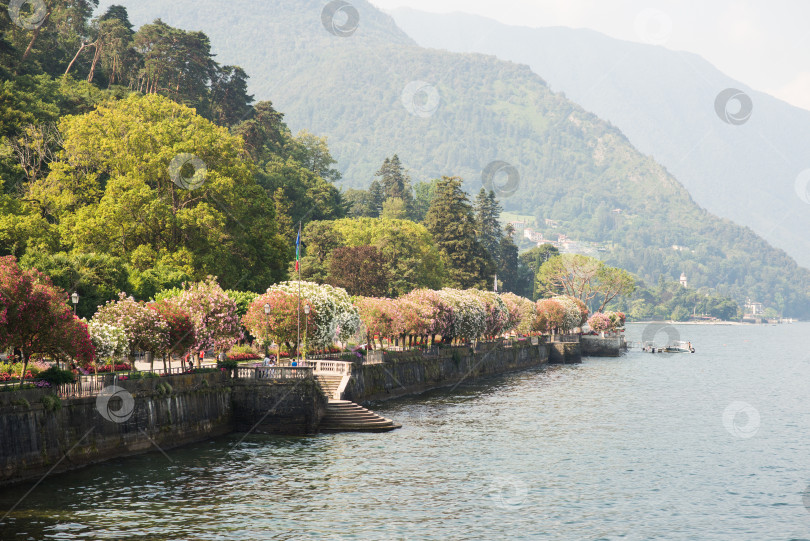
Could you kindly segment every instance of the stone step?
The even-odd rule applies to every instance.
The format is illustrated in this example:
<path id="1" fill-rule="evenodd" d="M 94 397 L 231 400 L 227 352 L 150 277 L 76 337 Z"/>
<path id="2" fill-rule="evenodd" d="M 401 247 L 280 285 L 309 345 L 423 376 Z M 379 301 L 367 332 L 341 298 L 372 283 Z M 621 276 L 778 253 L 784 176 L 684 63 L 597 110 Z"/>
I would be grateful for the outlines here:
<path id="1" fill-rule="evenodd" d="M 402 426 L 352 402 L 343 400 L 329 400 L 326 414 L 322 420 L 319 429 L 324 432 L 356 431 L 379 432 L 393 430 Z"/>
<path id="2" fill-rule="evenodd" d="M 372 421 L 363 421 L 329 422 L 324 423 L 320 426 L 323 428 L 338 428 L 342 427 L 353 428 L 365 427 L 374 428 L 379 428 L 387 426 L 393 426 L 396 424 L 392 421 L 387 419 Z"/>

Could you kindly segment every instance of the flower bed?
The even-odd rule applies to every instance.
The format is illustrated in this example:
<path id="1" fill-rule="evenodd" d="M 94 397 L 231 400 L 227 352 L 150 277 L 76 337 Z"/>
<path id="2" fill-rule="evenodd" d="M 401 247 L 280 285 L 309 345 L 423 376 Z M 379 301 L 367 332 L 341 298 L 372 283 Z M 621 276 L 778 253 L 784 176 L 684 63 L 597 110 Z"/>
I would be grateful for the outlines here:
<path id="1" fill-rule="evenodd" d="M 230 353 L 226 355 L 228 361 L 244 361 L 261 359 L 262 357 L 255 353 Z"/>

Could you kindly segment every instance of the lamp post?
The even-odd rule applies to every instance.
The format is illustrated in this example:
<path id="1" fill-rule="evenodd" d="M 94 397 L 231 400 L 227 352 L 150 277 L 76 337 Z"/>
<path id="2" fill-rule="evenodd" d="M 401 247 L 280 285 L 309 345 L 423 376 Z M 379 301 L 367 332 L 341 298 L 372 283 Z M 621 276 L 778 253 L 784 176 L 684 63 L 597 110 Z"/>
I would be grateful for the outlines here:
<path id="1" fill-rule="evenodd" d="M 305 326 L 304 345 L 303 358 L 306 362 L 306 353 L 308 334 L 308 316 L 310 313 L 310 308 L 309 304 L 304 304 L 305 322 Z"/>
<path id="2" fill-rule="evenodd" d="M 73 292 L 71 296 L 71 301 L 73 304 L 73 312 L 75 316 L 76 314 L 76 307 L 79 300 L 79 296 L 77 292 Z"/>
<path id="3" fill-rule="evenodd" d="M 264 312 L 266 316 L 270 316 L 269 315 L 271 311 L 271 306 L 267 303 L 266 303 L 263 308 Z M 265 352 L 266 356 L 268 355 L 269 347 L 265 341 Z"/>

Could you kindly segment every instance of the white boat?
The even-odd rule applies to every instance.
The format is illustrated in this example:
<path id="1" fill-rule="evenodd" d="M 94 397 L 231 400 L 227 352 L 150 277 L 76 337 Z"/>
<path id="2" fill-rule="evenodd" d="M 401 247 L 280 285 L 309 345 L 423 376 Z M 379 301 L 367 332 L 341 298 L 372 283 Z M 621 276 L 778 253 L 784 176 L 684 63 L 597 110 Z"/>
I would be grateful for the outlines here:
<path id="1" fill-rule="evenodd" d="M 642 349 L 644 351 L 654 353 L 695 353 L 695 349 L 691 342 L 683 341 L 676 341 L 663 347 L 657 346 L 651 342 L 644 342 Z"/>

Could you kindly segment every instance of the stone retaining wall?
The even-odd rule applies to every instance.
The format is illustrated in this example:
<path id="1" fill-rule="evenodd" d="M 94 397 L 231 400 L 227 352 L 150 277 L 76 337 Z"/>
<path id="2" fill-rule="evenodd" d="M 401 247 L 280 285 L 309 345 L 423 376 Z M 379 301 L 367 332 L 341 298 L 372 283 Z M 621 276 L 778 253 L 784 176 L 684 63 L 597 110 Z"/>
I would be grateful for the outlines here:
<path id="1" fill-rule="evenodd" d="M 600 336 L 588 335 L 583 335 L 580 340 L 582 356 L 598 356 L 617 357 L 621 355 L 627 348 L 624 336 L 616 336 L 601 338 Z"/>
<path id="2" fill-rule="evenodd" d="M 115 384 L 122 389 L 117 398 L 99 401 L 96 396 L 60 400 L 51 391 L 39 389 L 0 393 L 0 485 L 40 477 L 46 473 L 69 470 L 110 459 L 179 446 L 235 431 L 248 431 L 297 434 L 315 431 L 325 409 L 325 400 L 315 380 L 295 380 L 261 383 L 232 379 L 228 374 L 216 372 L 122 381 Z"/>
<path id="3" fill-rule="evenodd" d="M 548 361 L 548 351 L 545 345 L 518 345 L 509 348 L 491 343 L 482 345 L 475 351 L 469 347 L 449 347 L 440 349 L 438 355 L 425 357 L 416 352 L 410 355 L 404 352 L 381 364 L 354 366 L 352 377 L 343 394 L 343 399 L 359 402 L 379 401 L 422 392 L 436 388 L 452 386 L 464 381 L 542 365 Z"/>
<path id="4" fill-rule="evenodd" d="M 581 348 L 579 343 L 575 342 L 548 342 L 549 351 L 549 364 L 576 364 L 581 363 Z"/>

